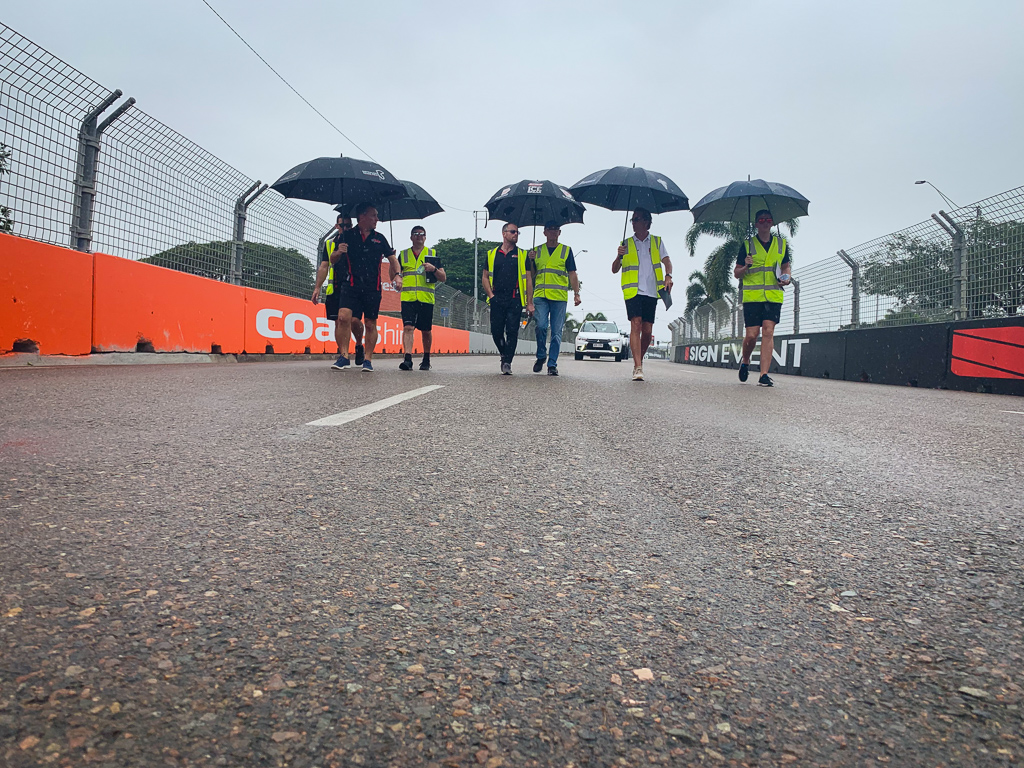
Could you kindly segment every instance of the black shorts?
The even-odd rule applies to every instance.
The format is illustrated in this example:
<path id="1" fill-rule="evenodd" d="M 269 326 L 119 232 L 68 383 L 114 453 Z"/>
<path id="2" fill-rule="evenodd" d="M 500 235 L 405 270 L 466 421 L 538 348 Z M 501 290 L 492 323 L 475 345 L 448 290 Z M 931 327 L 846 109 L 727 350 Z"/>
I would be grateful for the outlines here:
<path id="1" fill-rule="evenodd" d="M 771 321 L 777 324 L 780 322 L 782 303 L 772 302 L 764 301 L 766 302 L 752 302 L 743 304 L 744 323 L 745 327 L 759 327 L 766 321 Z"/>
<path id="2" fill-rule="evenodd" d="M 643 323 L 654 323 L 658 298 L 638 294 L 635 296 L 625 301 L 627 317 L 630 321 L 635 317 L 640 317 Z"/>
<path id="3" fill-rule="evenodd" d="M 325 297 L 325 301 L 326 315 L 327 319 L 336 321 L 338 314 L 338 308 L 339 299 L 338 292 L 336 291 Z"/>
<path id="4" fill-rule="evenodd" d="M 415 329 L 424 332 L 429 332 L 432 328 L 432 320 L 434 308 L 434 304 L 420 301 L 401 301 L 401 313 L 404 326 L 414 325 Z"/>
<path id="5" fill-rule="evenodd" d="M 338 308 L 352 309 L 352 318 L 359 319 L 376 320 L 379 314 L 379 309 L 382 298 L 382 292 L 378 290 L 361 288 L 357 286 L 342 285 L 336 287 L 335 292 L 338 296 Z"/>

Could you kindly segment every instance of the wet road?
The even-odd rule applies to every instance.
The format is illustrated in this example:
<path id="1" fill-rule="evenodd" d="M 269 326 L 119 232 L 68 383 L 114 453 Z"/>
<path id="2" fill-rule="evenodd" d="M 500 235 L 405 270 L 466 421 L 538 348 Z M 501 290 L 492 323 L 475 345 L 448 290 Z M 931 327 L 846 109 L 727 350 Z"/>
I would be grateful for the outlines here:
<path id="1" fill-rule="evenodd" d="M 1024 400 L 1014 398 L 779 377 L 772 391 L 738 383 L 733 372 L 648 361 L 648 382 L 631 383 L 629 363 L 562 361 L 559 379 L 531 374 L 521 358 L 514 377 L 498 377 L 496 358 L 438 358 L 431 373 L 397 371 L 397 360 L 379 359 L 376 374 L 331 373 L 324 361 L 0 370 L 0 764 L 9 765 L 470 766 L 739 765 L 993 765 L 1020 761 L 1024 688 L 1021 537 Z M 393 397 L 396 403 L 333 427 L 308 423 Z"/>

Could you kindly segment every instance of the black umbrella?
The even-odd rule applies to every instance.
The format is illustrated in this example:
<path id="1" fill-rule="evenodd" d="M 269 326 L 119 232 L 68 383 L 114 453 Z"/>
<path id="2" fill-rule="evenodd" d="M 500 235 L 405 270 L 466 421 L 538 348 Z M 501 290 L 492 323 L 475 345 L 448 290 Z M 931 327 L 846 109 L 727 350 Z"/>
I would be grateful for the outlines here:
<path id="1" fill-rule="evenodd" d="M 567 189 L 547 180 L 523 180 L 517 183 L 506 186 L 495 193 L 485 205 L 491 218 L 516 224 L 518 226 L 539 226 L 550 220 L 555 220 L 561 225 L 571 223 L 582 223 L 585 210 Z"/>
<path id="2" fill-rule="evenodd" d="M 715 221 L 745 223 L 750 227 L 753 223 L 753 213 L 763 209 L 769 210 L 776 223 L 808 214 L 809 200 L 788 185 L 758 180 L 737 181 L 713 191 L 701 199 L 692 209 L 695 223 Z"/>
<path id="3" fill-rule="evenodd" d="M 286 197 L 302 199 L 337 205 L 356 205 L 362 201 L 377 204 L 405 197 L 407 193 L 405 186 L 378 163 L 343 157 L 321 157 L 296 166 L 270 186 Z"/>
<path id="4" fill-rule="evenodd" d="M 572 186 L 570 190 L 577 200 L 613 210 L 629 212 L 640 206 L 654 213 L 688 210 L 688 198 L 676 183 L 663 174 L 642 168 L 619 166 L 590 174 Z"/>
<path id="5" fill-rule="evenodd" d="M 407 197 L 382 203 L 378 211 L 378 217 L 380 221 L 419 220 L 444 211 L 440 204 L 420 186 L 410 181 L 400 181 L 406 187 Z M 351 204 L 335 206 L 335 210 L 339 213 L 353 218 L 359 202 Z"/>

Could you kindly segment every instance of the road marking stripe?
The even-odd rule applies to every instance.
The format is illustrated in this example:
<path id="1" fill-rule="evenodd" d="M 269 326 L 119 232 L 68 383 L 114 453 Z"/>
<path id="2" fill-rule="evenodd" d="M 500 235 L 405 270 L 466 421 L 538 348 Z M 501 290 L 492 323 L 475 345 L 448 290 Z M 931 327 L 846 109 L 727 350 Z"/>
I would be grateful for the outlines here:
<path id="1" fill-rule="evenodd" d="M 1024 415 L 1024 411 L 1014 411 L 1004 410 L 999 412 L 1013 414 Z"/>
<path id="2" fill-rule="evenodd" d="M 443 385 L 429 385 L 397 395 L 383 399 L 383 400 L 309 422 L 306 426 L 338 426 L 358 419 L 410 399 L 430 392 L 437 389 L 443 388 Z"/>

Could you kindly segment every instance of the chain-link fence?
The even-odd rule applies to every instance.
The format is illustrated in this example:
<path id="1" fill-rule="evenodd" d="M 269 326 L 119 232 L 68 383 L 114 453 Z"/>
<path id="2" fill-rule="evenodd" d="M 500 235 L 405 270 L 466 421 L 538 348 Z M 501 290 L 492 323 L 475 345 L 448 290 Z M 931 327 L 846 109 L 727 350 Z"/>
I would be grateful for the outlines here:
<path id="1" fill-rule="evenodd" d="M 1024 186 L 951 211 L 934 214 L 929 220 L 837 253 L 834 257 L 801 268 L 798 261 L 793 268 L 793 287 L 787 290 L 777 334 L 804 333 L 1024 314 Z M 674 345 L 742 336 L 742 305 L 729 296 L 691 309 L 671 324 Z"/>
<path id="2" fill-rule="evenodd" d="M 48 243 L 144 261 L 206 277 L 293 296 L 307 297 L 312 294 L 319 245 L 328 228 L 324 220 L 273 191 L 261 187 L 252 179 L 122 98 L 121 91 L 112 91 L 0 23 L 0 141 L 8 150 L 9 173 L 0 177 L 0 208 L 9 208 L 12 234 Z M 441 285 L 437 292 L 440 325 L 489 333 L 488 305 Z"/>

